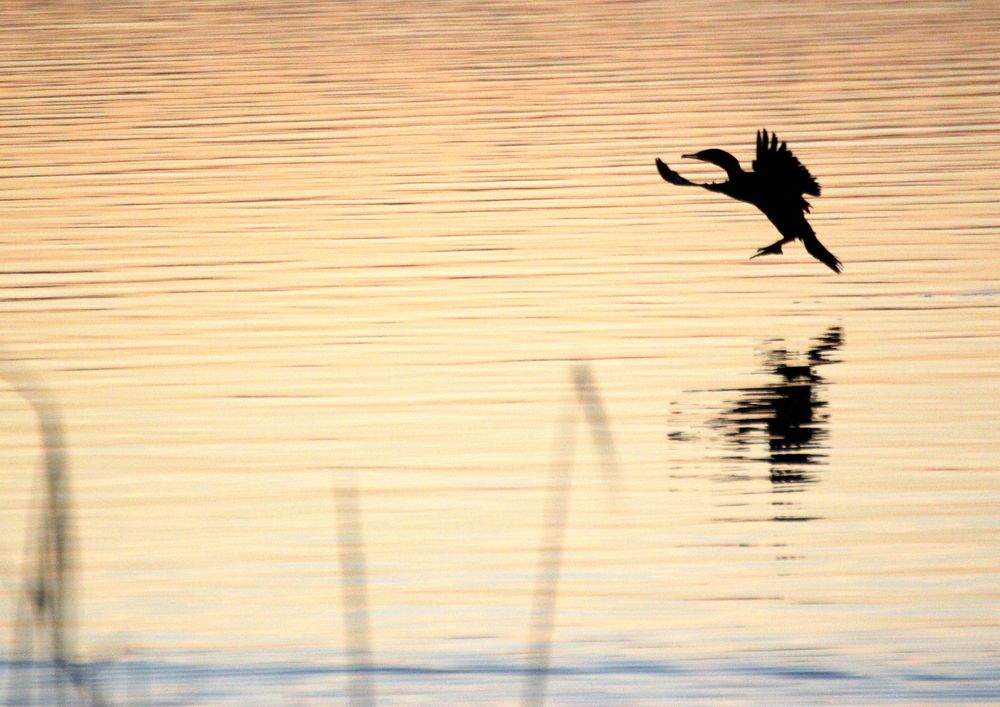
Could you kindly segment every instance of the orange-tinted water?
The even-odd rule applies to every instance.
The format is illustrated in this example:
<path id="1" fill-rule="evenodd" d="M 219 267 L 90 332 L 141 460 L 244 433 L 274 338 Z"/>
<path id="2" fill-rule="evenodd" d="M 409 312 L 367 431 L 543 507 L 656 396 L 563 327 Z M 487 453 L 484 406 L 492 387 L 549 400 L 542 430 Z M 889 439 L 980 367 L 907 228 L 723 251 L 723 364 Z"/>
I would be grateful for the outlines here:
<path id="1" fill-rule="evenodd" d="M 1000 190 L 995 183 L 1000 154 L 1000 15 L 993 3 L 802 3 L 756 7 L 741 3 L 268 3 L 262 9 L 223 2 L 8 3 L 0 14 L 0 86 L 3 355 L 38 372 L 59 403 L 69 443 L 80 655 L 208 668 L 201 678 L 150 671 L 150 692 L 187 702 L 324 700 L 343 694 L 344 638 L 333 487 L 360 490 L 372 644 L 378 694 L 388 703 L 514 702 L 527 646 L 553 445 L 564 409 L 574 407 L 570 365 L 587 360 L 607 411 L 621 479 L 613 502 L 586 434 L 577 444 L 553 637 L 553 702 L 881 699 L 946 701 L 996 695 L 1000 380 Z M 794 245 L 781 258 L 746 259 L 776 237 L 766 219 L 745 205 L 663 183 L 652 164 L 657 155 L 688 176 L 718 176 L 679 155 L 718 146 L 749 163 L 757 128 L 776 130 L 824 186 L 809 220 L 847 269 L 836 277 Z M 10 390 L 0 396 L 2 633 L 11 637 L 25 541 L 37 521 L 39 449 L 30 408 Z M 223 666 L 258 662 L 332 667 L 329 674 L 252 678 Z"/>

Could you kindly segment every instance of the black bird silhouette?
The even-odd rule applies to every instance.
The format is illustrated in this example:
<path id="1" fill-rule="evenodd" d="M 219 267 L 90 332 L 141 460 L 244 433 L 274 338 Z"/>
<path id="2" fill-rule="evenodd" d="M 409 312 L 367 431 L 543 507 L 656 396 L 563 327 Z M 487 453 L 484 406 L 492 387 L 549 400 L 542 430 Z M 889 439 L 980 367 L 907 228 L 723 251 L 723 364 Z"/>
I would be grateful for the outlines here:
<path id="1" fill-rule="evenodd" d="M 683 177 L 657 158 L 656 164 L 662 178 L 672 184 L 684 186 L 699 186 L 754 205 L 770 220 L 783 237 L 776 242 L 759 250 L 750 259 L 769 254 L 782 254 L 782 245 L 797 239 L 802 241 L 807 252 L 839 274 L 843 264 L 821 244 L 805 217 L 811 208 L 803 194 L 819 196 L 821 192 L 820 186 L 808 170 L 792 153 L 784 141 L 780 142 L 775 134 L 760 129 L 757 133 L 756 154 L 751 173 L 744 171 L 735 157 L 724 150 L 708 149 L 682 156 L 715 164 L 726 171 L 729 180 L 717 183 L 695 183 Z"/>

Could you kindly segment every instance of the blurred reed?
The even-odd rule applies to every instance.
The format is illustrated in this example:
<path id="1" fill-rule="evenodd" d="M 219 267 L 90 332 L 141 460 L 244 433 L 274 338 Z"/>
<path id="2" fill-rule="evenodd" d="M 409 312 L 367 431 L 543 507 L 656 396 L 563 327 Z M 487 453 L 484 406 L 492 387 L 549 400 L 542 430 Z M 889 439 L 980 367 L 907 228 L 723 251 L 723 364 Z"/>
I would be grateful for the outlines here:
<path id="1" fill-rule="evenodd" d="M 610 424 L 590 367 L 584 363 L 571 368 L 571 378 L 576 400 L 563 413 L 557 425 L 553 458 L 549 473 L 549 483 L 543 521 L 543 533 L 534 598 L 528 653 L 528 660 L 521 702 L 526 706 L 541 705 L 545 702 L 552 650 L 552 641 L 565 536 L 572 472 L 575 460 L 579 412 L 583 410 L 583 420 L 590 432 L 604 476 L 610 499 L 616 503 L 619 496 L 619 475 Z"/>
<path id="2" fill-rule="evenodd" d="M 338 543 L 340 555 L 345 633 L 348 661 L 348 694 L 349 704 L 365 707 L 375 704 L 375 695 L 372 674 L 372 659 L 367 586 L 367 578 L 359 494 L 356 483 L 352 479 L 333 488 L 338 530 Z"/>
<path id="3" fill-rule="evenodd" d="M 18 599 L 11 673 L 7 688 L 7 703 L 13 705 L 85 703 L 92 705 L 108 704 L 87 664 L 76 658 L 72 584 L 73 552 L 65 438 L 58 407 L 38 377 L 22 366 L 9 362 L 0 367 L 0 378 L 27 401 L 37 418 L 43 453 L 44 502 L 36 530 L 28 535 L 25 552 L 24 588 Z M 523 689 L 524 705 L 543 705 L 548 682 L 560 574 L 566 531 L 571 481 L 576 455 L 576 442 L 581 421 L 590 432 L 611 501 L 619 498 L 619 475 L 610 423 L 590 367 L 582 363 L 570 369 L 574 399 L 566 407 L 557 424 L 543 520 L 543 532 L 533 604 L 528 662 Z M 355 477 L 349 477 L 334 486 L 334 499 L 341 573 L 348 679 L 348 704 L 366 707 L 375 704 L 370 613 L 360 495 Z"/>
<path id="4" fill-rule="evenodd" d="M 67 476 L 66 444 L 59 410 L 40 378 L 18 362 L 5 357 L 0 368 L 0 377 L 18 394 L 25 399 L 36 416 L 43 455 L 44 502 L 35 532 L 27 535 L 24 559 L 24 587 L 17 599 L 14 642 L 14 659 L 11 664 L 7 695 L 9 704 L 18 705 L 39 704 L 67 704 L 72 696 L 87 704 L 102 705 L 106 702 L 86 666 L 75 658 L 75 624 L 72 578 L 73 545 L 70 521 L 70 495 Z M 43 672 L 49 667 L 50 682 L 42 682 Z"/>

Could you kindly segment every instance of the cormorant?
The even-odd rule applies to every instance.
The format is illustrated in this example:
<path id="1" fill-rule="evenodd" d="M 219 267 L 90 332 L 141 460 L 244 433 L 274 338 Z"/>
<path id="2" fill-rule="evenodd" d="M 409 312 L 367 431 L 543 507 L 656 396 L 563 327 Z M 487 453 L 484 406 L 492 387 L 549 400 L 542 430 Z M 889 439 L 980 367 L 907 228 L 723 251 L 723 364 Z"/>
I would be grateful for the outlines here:
<path id="1" fill-rule="evenodd" d="M 779 241 L 760 249 L 750 259 L 769 254 L 782 254 L 782 245 L 797 239 L 802 241 L 807 252 L 839 274 L 843 264 L 821 244 L 805 217 L 811 208 L 803 194 L 819 196 L 821 192 L 820 186 L 810 173 L 775 134 L 760 129 L 757 133 L 756 154 L 751 173 L 744 171 L 734 156 L 720 149 L 708 149 L 682 156 L 715 164 L 726 171 L 729 180 L 718 183 L 696 183 L 688 180 L 672 170 L 657 157 L 656 164 L 662 178 L 672 184 L 686 186 L 699 186 L 754 205 L 770 220 L 782 236 Z"/>

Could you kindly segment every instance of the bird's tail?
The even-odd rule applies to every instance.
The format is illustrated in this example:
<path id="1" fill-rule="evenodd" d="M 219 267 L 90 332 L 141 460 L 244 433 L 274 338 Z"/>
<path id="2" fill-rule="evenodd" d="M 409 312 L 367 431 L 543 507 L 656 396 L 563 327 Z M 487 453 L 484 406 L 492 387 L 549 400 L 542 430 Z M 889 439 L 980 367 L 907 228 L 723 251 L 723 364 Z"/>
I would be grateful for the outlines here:
<path id="1" fill-rule="evenodd" d="M 843 268 L 842 262 L 828 250 L 824 247 L 815 235 L 810 233 L 802 238 L 803 243 L 807 252 L 827 266 L 836 273 L 840 273 Z"/>

